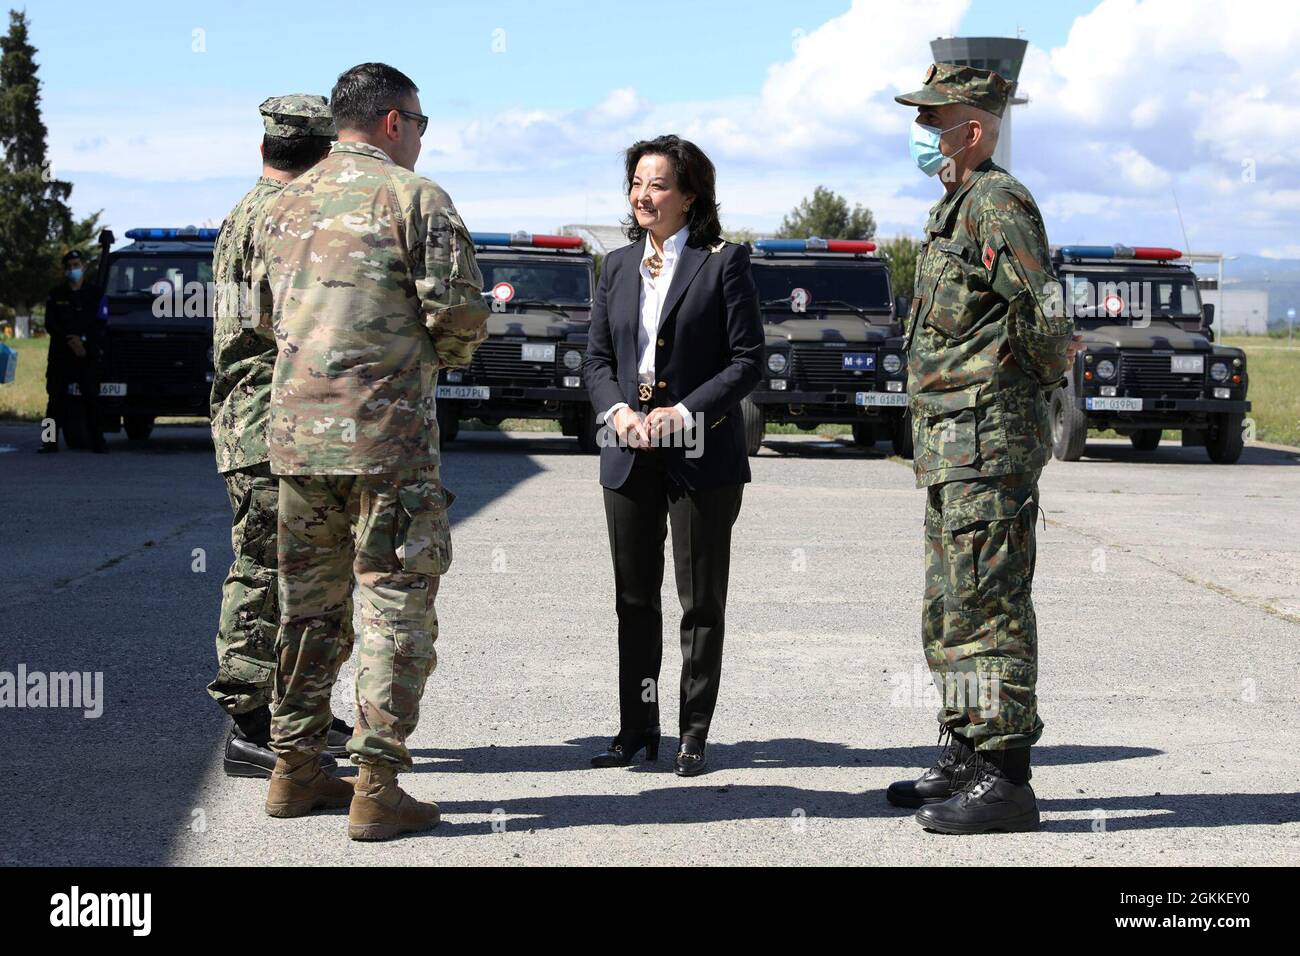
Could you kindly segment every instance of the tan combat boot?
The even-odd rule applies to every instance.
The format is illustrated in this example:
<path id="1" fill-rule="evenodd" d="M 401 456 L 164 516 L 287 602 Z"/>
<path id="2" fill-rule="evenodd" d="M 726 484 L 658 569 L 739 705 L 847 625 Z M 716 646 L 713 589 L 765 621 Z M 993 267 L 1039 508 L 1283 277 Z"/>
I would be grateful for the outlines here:
<path id="1" fill-rule="evenodd" d="M 271 816 L 284 818 L 305 816 L 321 810 L 344 808 L 350 805 L 353 795 L 353 786 L 349 781 L 335 777 L 320 766 L 318 752 L 302 751 L 287 756 L 279 756 L 272 773 L 266 803 L 266 813 Z"/>
<path id="2" fill-rule="evenodd" d="M 361 764 L 349 813 L 349 837 L 354 840 L 365 841 L 387 840 L 401 834 L 429 830 L 438 824 L 440 819 L 439 809 L 436 804 L 418 802 L 397 785 L 395 769 L 390 765 Z"/>

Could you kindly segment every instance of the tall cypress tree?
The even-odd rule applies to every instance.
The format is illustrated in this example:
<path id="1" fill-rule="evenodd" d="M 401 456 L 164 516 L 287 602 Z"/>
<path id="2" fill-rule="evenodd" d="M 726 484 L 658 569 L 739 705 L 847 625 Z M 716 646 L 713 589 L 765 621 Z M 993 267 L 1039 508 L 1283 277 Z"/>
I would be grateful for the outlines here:
<path id="1" fill-rule="evenodd" d="M 34 48 L 28 40 L 28 22 L 24 13 L 11 10 L 9 32 L 0 41 L 0 148 L 4 153 L 0 165 L 0 300 L 26 312 L 43 297 L 48 288 L 52 253 L 73 228 L 68 202 L 72 184 L 55 179 L 46 159 L 46 128 L 40 116 L 40 90 Z"/>

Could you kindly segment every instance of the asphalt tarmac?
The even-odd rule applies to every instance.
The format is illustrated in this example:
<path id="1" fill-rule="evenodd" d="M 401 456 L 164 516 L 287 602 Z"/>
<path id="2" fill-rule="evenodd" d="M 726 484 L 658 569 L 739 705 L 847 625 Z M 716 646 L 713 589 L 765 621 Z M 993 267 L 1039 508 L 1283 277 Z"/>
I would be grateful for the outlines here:
<path id="1" fill-rule="evenodd" d="M 735 534 L 723 682 L 709 750 L 712 773 L 686 781 L 670 773 L 676 730 L 676 591 L 665 581 L 665 742 L 657 764 L 591 771 L 586 761 L 617 729 L 612 575 L 595 460 L 558 435 L 464 432 L 444 456 L 444 480 L 458 495 L 453 511 L 455 561 L 439 592 L 439 665 L 426 690 L 407 789 L 440 804 L 445 822 L 429 834 L 384 844 L 351 844 L 344 813 L 282 821 L 263 815 L 264 782 L 225 778 L 219 757 L 227 719 L 208 698 L 221 579 L 230 560 L 229 509 L 204 427 L 159 427 L 147 444 L 110 437 L 111 454 L 38 456 L 35 428 L 0 424 L 0 671 L 101 673 L 102 715 L 86 717 L 86 708 L 0 708 L 9 757 L 0 779 L 0 862 L 7 864 L 945 864 L 1300 864 L 1300 537 L 1300 454 L 1254 444 L 1236 466 L 1212 466 L 1200 450 L 1167 445 L 1143 455 L 1124 442 L 1092 442 L 1086 459 L 1045 470 L 1035 593 L 1040 635 L 1040 710 L 1046 725 L 1033 770 L 1044 826 L 1037 834 L 955 837 L 930 834 L 883 800 L 885 786 L 933 762 L 937 729 L 919 642 L 923 500 L 906 463 L 838 441 L 774 435 L 755 461 Z M 335 710 L 351 719 L 351 664 L 336 689 Z"/>

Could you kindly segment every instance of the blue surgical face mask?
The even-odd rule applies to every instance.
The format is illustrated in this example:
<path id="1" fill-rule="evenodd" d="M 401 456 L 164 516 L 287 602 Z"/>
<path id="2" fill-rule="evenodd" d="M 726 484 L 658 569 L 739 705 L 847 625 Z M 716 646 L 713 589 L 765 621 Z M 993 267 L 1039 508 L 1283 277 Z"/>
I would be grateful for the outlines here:
<path id="1" fill-rule="evenodd" d="M 942 153 L 939 145 L 941 136 L 945 133 L 964 125 L 967 121 L 962 122 L 943 130 L 914 122 L 911 128 L 910 145 L 910 153 L 918 168 L 928 176 L 933 176 L 939 171 L 945 159 L 950 158 Z M 963 151 L 967 147 L 963 147 L 952 156 Z"/>
<path id="2" fill-rule="evenodd" d="M 71 268 L 66 271 L 66 275 L 71 282 L 78 282 L 82 279 L 83 271 L 81 268 Z"/>

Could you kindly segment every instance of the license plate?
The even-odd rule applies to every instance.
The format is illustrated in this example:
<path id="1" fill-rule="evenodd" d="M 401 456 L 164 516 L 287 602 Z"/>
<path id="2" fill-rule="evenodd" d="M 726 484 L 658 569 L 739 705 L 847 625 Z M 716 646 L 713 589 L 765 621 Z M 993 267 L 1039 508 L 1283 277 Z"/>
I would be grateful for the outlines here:
<path id="1" fill-rule="evenodd" d="M 491 394 L 488 386 L 469 386 L 439 385 L 436 389 L 436 398 L 441 399 L 464 400 L 487 400 Z"/>
<path id="2" fill-rule="evenodd" d="M 875 368 L 875 353 L 845 353 L 842 357 L 842 369 L 851 370 L 873 371 Z"/>
<path id="3" fill-rule="evenodd" d="M 555 344 L 534 344 L 526 343 L 521 346 L 521 360 L 525 362 L 555 362 Z"/>
<path id="4" fill-rule="evenodd" d="M 99 387 L 99 395 L 102 397 L 125 397 L 127 393 L 127 387 L 126 383 L 101 383 Z M 68 394 L 74 396 L 80 396 L 81 392 L 78 383 L 70 383 L 68 387 Z"/>
<path id="5" fill-rule="evenodd" d="M 1176 355 L 1171 357 L 1171 373 L 1203 374 L 1204 366 L 1204 357 L 1199 355 Z"/>
<path id="6" fill-rule="evenodd" d="M 906 407 L 908 402 L 907 394 L 901 393 L 859 392 L 856 395 L 856 404 L 862 406 L 877 406 Z"/>
<path id="7" fill-rule="evenodd" d="M 1095 410 L 1104 410 L 1134 412 L 1143 410 L 1143 400 L 1139 398 L 1117 397 L 1087 397 L 1086 402 L 1086 409 L 1090 411 Z"/>

